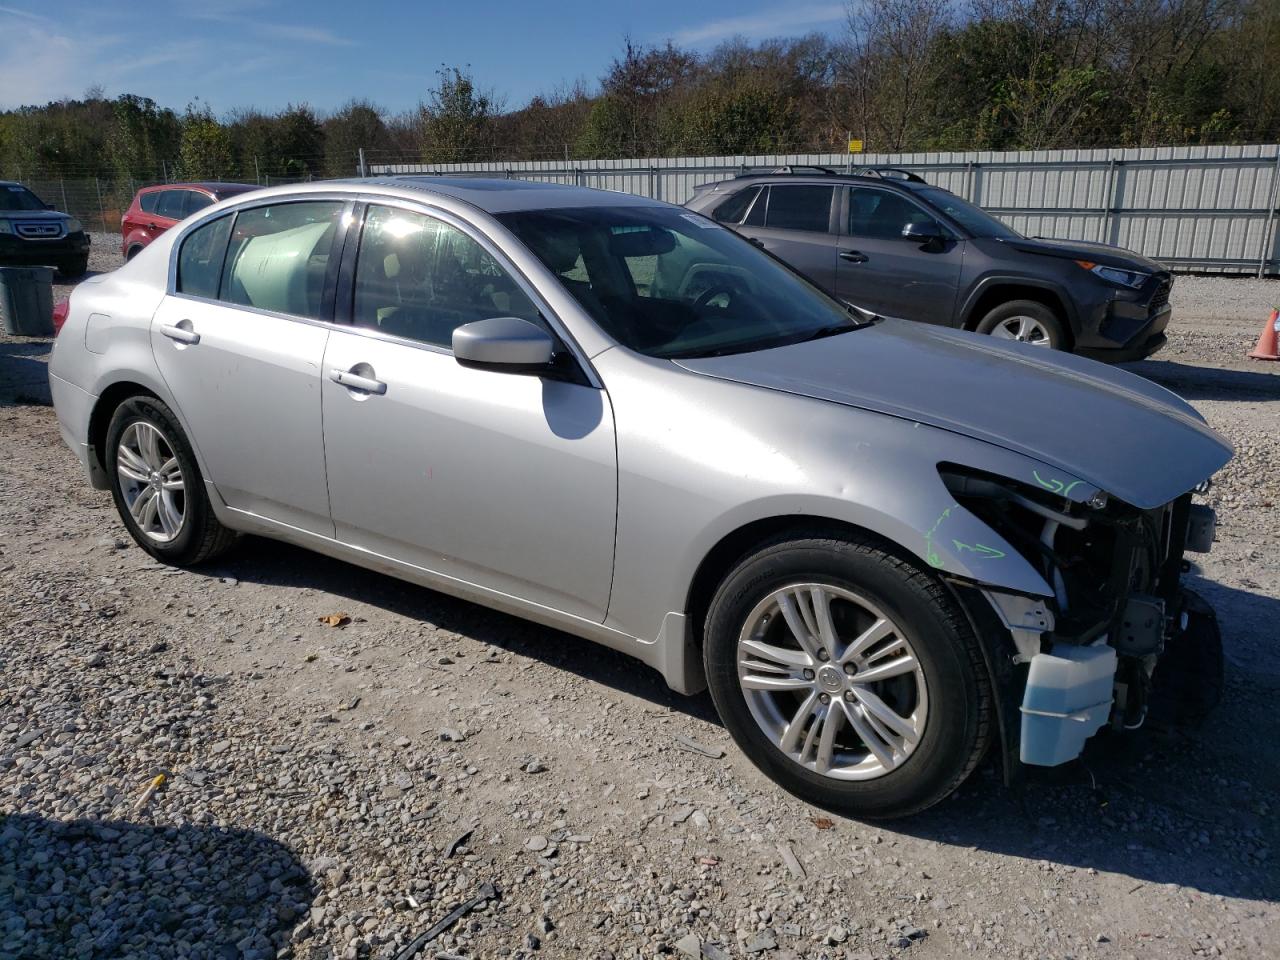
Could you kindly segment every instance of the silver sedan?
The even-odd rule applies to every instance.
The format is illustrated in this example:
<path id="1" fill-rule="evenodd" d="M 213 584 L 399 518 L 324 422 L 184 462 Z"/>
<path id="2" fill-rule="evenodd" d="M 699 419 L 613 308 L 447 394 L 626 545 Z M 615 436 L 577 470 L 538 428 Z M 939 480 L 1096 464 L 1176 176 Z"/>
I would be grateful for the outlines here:
<path id="1" fill-rule="evenodd" d="M 124 525 L 142 549 L 175 566 L 206 562 L 247 533 L 278 538 L 574 633 L 638 657 L 684 694 L 708 688 L 726 727 L 753 763 L 786 788 L 816 803 L 866 817 L 909 814 L 946 797 L 990 749 L 1005 766 L 1064 763 L 1103 725 L 1138 726 L 1167 690 L 1182 690 L 1181 712 L 1202 710 L 1168 651 L 1217 649 L 1213 612 L 1179 585 L 1184 549 L 1208 549 L 1214 517 L 1191 494 L 1231 457 L 1231 448 L 1176 396 L 1123 371 L 990 338 L 872 316 L 829 297 L 744 239 L 685 209 L 619 194 L 516 181 L 397 178 L 285 187 L 237 196 L 187 219 L 119 270 L 77 287 L 49 369 L 61 432 L 96 487 L 110 489 Z"/>

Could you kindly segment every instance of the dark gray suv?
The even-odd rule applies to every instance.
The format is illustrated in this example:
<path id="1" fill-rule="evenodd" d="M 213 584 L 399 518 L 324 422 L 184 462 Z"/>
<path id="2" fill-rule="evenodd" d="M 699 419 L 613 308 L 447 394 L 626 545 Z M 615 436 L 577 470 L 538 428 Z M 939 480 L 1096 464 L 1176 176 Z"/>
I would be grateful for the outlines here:
<path id="1" fill-rule="evenodd" d="M 853 175 L 839 175 L 822 168 L 782 168 L 768 173 L 750 174 L 700 187 L 686 206 L 733 228 L 840 299 L 878 313 L 971 330 L 1066 350 L 1106 361 L 1128 361 L 1150 356 L 1165 344 L 1172 276 L 1161 264 L 1130 251 L 1104 244 L 1024 237 L 978 207 L 905 171 L 872 167 Z"/>

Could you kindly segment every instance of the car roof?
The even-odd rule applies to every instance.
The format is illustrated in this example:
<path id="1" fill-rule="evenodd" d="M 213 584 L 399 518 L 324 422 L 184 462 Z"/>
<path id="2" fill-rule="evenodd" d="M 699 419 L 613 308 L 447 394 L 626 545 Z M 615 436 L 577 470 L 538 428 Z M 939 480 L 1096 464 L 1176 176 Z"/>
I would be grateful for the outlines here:
<path id="1" fill-rule="evenodd" d="M 139 189 L 138 193 L 148 193 L 166 189 L 183 188 L 196 188 L 215 193 L 239 193 L 260 189 L 259 185 L 234 182 L 202 181 L 180 182 L 157 184 Z"/>
<path id="2" fill-rule="evenodd" d="M 660 201 L 624 193 L 556 183 L 499 178 L 453 177 L 408 175 L 349 180 L 337 183 L 357 186 L 364 191 L 381 187 L 443 195 L 469 204 L 491 214 L 554 208 L 660 205 Z"/>

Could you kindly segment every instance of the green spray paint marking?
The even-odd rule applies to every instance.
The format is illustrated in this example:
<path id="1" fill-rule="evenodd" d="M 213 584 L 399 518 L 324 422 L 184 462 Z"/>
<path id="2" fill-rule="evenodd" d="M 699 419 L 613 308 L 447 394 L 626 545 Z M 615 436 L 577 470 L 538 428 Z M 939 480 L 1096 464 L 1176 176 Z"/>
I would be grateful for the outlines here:
<path id="1" fill-rule="evenodd" d="M 1066 485 L 1062 480 L 1054 478 L 1046 479 L 1040 477 L 1037 471 L 1033 469 L 1033 476 L 1037 483 L 1055 493 L 1065 497 L 1069 496 L 1071 490 L 1082 482 L 1078 480 Z"/>
<path id="2" fill-rule="evenodd" d="M 939 568 L 944 564 L 934 547 L 934 537 L 939 527 L 951 514 L 952 510 L 958 508 L 958 504 L 953 503 L 941 513 L 934 525 L 925 533 L 926 549 L 926 558 L 928 563 L 935 568 Z"/>
<path id="3" fill-rule="evenodd" d="M 968 544 L 953 539 L 952 542 L 957 551 L 961 553 L 967 551 L 974 553 L 985 559 L 996 559 L 1003 558 L 1007 555 L 1003 551 L 980 544 Z"/>

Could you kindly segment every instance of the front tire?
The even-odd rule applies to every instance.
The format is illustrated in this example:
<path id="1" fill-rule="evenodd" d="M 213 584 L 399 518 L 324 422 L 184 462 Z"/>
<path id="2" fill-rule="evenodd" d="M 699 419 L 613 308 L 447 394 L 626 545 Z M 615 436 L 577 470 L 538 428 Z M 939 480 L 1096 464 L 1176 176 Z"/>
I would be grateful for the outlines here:
<path id="1" fill-rule="evenodd" d="M 84 276 L 88 270 L 88 255 L 65 261 L 58 265 L 58 273 L 65 279 L 78 279 Z"/>
<path id="2" fill-rule="evenodd" d="M 211 558 L 226 550 L 236 540 L 236 534 L 223 526 L 214 516 L 193 451 L 174 414 L 163 402 L 151 396 L 136 396 L 122 402 L 113 415 L 106 433 L 105 459 L 115 505 L 134 541 L 155 558 L 170 565 L 189 566 Z"/>
<path id="3" fill-rule="evenodd" d="M 903 816 L 925 809 L 953 792 L 979 762 L 993 734 L 993 697 L 976 637 L 953 599 L 930 573 L 866 540 L 814 532 L 767 541 L 739 563 L 722 582 L 711 603 L 705 624 L 704 661 L 712 698 L 727 729 L 752 762 L 783 788 L 817 805 L 867 819 Z"/>
<path id="4" fill-rule="evenodd" d="M 1039 302 L 1027 300 L 1017 300 L 1001 304 L 987 313 L 976 326 L 976 332 L 990 335 L 999 339 L 1013 340 L 1052 349 L 1065 349 L 1066 338 L 1061 321 L 1049 307 Z"/>

